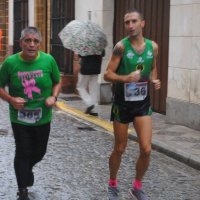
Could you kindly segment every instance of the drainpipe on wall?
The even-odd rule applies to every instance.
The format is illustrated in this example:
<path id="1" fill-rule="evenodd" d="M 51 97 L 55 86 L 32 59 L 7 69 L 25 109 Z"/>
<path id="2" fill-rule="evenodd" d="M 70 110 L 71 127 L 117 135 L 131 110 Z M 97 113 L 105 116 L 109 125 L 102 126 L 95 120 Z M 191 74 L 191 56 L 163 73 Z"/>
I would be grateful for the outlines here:
<path id="1" fill-rule="evenodd" d="M 28 14 L 29 16 L 28 15 L 29 26 L 35 26 L 35 11 L 34 0 L 29 0 L 28 5 Z"/>
<path id="2" fill-rule="evenodd" d="M 2 39 L 3 33 L 2 29 L 0 29 L 0 50 L 2 50 Z"/>

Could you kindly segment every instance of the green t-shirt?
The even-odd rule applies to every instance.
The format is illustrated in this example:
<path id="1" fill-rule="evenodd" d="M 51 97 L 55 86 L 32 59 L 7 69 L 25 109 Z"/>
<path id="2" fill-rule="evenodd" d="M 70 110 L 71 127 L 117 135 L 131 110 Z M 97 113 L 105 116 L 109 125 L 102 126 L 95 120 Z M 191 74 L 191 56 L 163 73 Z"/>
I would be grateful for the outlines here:
<path id="1" fill-rule="evenodd" d="M 114 90 L 114 102 L 118 103 L 123 104 L 128 102 L 129 103 L 135 104 L 149 98 L 149 88 L 148 83 L 150 76 L 153 64 L 154 54 L 153 50 L 152 41 L 145 38 L 146 47 L 142 54 L 138 54 L 133 47 L 132 47 L 128 37 L 127 37 L 122 40 L 122 42 L 124 46 L 124 50 L 123 55 L 117 70 L 116 73 L 120 75 L 127 75 L 134 71 L 138 70 L 139 68 L 141 71 L 141 78 L 139 82 L 134 85 L 127 86 L 126 92 L 124 86 L 128 84 L 117 82 L 119 83 L 115 83 Z M 138 95 L 130 98 L 127 96 L 131 95 L 130 96 L 132 95 L 127 92 L 131 91 L 131 89 Z M 134 101 L 130 100 L 128 100 L 132 98 L 136 99 Z M 145 95 L 143 94 L 146 93 Z"/>
<path id="2" fill-rule="evenodd" d="M 26 101 L 24 109 L 20 110 L 16 110 L 11 104 L 9 108 L 10 112 L 10 118 L 11 122 L 23 124 L 32 126 L 41 125 L 50 122 L 52 117 L 52 108 L 45 105 L 46 98 L 52 95 L 52 91 L 53 85 L 60 81 L 60 73 L 57 65 L 55 60 L 52 56 L 41 51 L 40 50 L 36 59 L 32 61 L 25 61 L 20 57 L 20 53 L 14 54 L 6 58 L 6 59 L 2 64 L 0 71 L 0 87 L 4 87 L 7 85 L 9 89 L 9 93 L 11 96 L 24 98 Z"/>

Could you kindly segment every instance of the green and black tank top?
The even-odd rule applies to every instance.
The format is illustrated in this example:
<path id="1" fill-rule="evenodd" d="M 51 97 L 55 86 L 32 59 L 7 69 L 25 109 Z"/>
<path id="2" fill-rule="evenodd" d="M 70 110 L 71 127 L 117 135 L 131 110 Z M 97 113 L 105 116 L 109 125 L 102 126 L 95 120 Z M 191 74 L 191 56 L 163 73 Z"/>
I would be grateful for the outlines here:
<path id="1" fill-rule="evenodd" d="M 127 37 L 122 40 L 122 42 L 124 46 L 124 52 L 116 73 L 120 75 L 127 75 L 130 73 L 139 69 L 141 70 L 141 78 L 139 82 L 140 83 L 134 83 L 137 85 L 125 87 L 126 84 L 118 82 L 119 83 L 115 83 L 114 90 L 114 102 L 122 104 L 126 103 L 131 104 L 139 104 L 143 101 L 149 100 L 149 83 L 148 85 L 153 64 L 154 54 L 153 50 L 152 41 L 148 39 L 144 38 L 146 46 L 143 52 L 144 53 L 138 54 L 132 46 L 130 42 L 128 37 Z M 129 92 L 130 90 L 132 94 L 134 89 L 134 95 L 138 95 L 139 96 L 134 96 L 134 101 L 127 99 L 127 96 L 129 96 Z M 126 88 L 130 87 L 129 91 Z"/>

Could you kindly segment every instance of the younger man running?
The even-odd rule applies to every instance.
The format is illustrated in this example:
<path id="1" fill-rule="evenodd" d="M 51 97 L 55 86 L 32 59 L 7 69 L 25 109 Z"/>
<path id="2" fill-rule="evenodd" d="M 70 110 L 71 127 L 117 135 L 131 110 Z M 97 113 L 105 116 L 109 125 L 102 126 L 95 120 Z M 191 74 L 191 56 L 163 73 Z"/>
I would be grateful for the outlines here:
<path id="1" fill-rule="evenodd" d="M 117 182 L 117 174 L 120 166 L 122 154 L 124 153 L 127 144 L 128 136 L 128 124 L 132 122 L 137 133 L 140 151 L 140 154 L 136 164 L 136 174 L 130 193 L 131 195 L 139 200 L 148 200 L 147 196 L 143 190 L 141 181 L 149 165 L 151 149 L 152 125 L 149 89 L 149 82 L 153 83 L 156 90 L 160 89 L 160 81 L 157 77 L 156 57 L 158 53 L 158 45 L 154 42 L 143 37 L 143 30 L 145 23 L 142 14 L 135 10 L 125 13 L 124 19 L 125 27 L 128 33 L 128 36 L 118 42 L 115 46 L 104 77 L 105 80 L 115 83 L 114 100 L 111 113 L 111 120 L 113 121 L 115 141 L 114 144 L 114 148 L 109 159 L 110 177 L 108 189 L 108 200 L 119 200 L 119 194 Z"/>

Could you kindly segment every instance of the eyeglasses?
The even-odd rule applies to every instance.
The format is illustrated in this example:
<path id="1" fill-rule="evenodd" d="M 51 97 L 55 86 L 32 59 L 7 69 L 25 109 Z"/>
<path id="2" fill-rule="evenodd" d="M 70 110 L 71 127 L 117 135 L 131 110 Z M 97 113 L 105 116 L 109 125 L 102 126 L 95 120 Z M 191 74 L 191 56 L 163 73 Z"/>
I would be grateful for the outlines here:
<path id="1" fill-rule="evenodd" d="M 24 42 L 28 44 L 31 44 L 32 42 L 36 45 L 40 43 L 40 40 L 36 39 L 35 39 L 28 38 L 24 39 Z"/>

